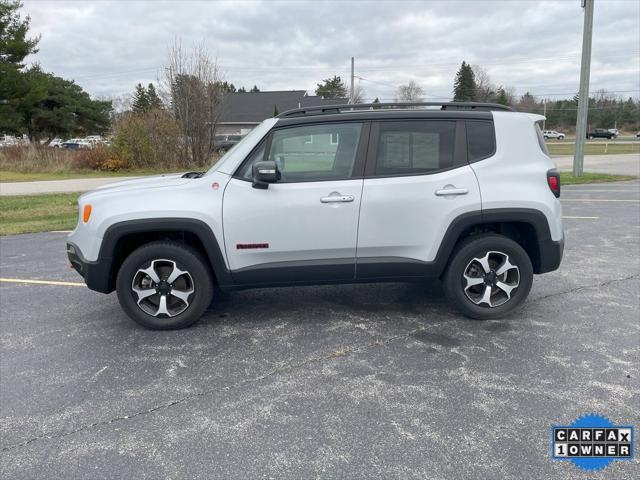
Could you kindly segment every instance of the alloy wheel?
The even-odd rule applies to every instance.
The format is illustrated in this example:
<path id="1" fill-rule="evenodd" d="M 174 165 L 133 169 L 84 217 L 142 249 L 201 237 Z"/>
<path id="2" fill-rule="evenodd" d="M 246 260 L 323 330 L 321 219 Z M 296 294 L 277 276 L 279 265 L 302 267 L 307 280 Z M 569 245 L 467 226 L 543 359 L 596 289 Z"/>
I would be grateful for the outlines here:
<path id="1" fill-rule="evenodd" d="M 152 261 L 148 267 L 138 269 L 133 278 L 131 288 L 138 307 L 147 314 L 156 317 L 173 317 L 182 313 L 190 306 L 189 297 L 194 293 L 195 288 L 192 276 L 188 271 L 179 269 L 175 261 L 164 259 L 157 259 Z"/>
<path id="2" fill-rule="evenodd" d="M 492 308 L 500 306 L 509 301 L 520 283 L 520 272 L 518 267 L 510 262 L 508 254 L 497 251 L 488 251 L 484 256 L 473 258 L 467 265 L 463 273 L 464 287 L 464 292 L 468 299 L 477 305 Z"/>

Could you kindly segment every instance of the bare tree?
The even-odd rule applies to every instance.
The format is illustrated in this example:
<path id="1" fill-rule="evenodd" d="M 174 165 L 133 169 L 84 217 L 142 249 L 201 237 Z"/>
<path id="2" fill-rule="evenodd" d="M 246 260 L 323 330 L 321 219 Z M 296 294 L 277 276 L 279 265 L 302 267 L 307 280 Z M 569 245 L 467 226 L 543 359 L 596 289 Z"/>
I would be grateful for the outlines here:
<path id="1" fill-rule="evenodd" d="M 366 93 L 363 87 L 362 87 L 359 82 L 354 88 L 352 103 L 364 103 Z"/>
<path id="2" fill-rule="evenodd" d="M 401 102 L 422 102 L 423 89 L 412 79 L 408 84 L 399 86 L 397 90 L 396 97 L 396 101 Z"/>
<path id="3" fill-rule="evenodd" d="M 475 96 L 474 101 L 483 102 L 493 102 L 496 96 L 496 87 L 492 83 L 490 77 L 484 68 L 479 65 L 472 65 L 472 71 L 473 69 L 476 85 Z"/>
<path id="4" fill-rule="evenodd" d="M 162 84 L 163 96 L 181 127 L 183 138 L 183 154 L 189 154 L 195 164 L 201 165 L 213 151 L 214 131 L 221 112 L 221 106 L 223 93 L 217 60 L 210 57 L 203 43 L 197 44 L 191 49 L 185 49 L 180 39 L 175 39 L 169 48 L 168 57 L 168 62 Z"/>

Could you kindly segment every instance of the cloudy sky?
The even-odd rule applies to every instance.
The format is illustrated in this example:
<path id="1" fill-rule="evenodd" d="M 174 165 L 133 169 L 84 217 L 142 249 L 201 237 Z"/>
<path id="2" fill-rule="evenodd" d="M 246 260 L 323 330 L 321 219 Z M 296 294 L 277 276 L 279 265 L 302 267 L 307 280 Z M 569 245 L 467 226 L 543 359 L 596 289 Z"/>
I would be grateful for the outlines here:
<path id="1" fill-rule="evenodd" d="M 569 97 L 578 91 L 583 17 L 580 0 L 539 1 L 345 1 L 243 1 L 225 2 L 203 1 L 59 1 L 24 0 L 23 13 L 32 16 L 32 32 L 42 34 L 39 53 L 29 58 L 48 71 L 74 80 L 94 96 L 119 96 L 129 93 L 137 83 L 155 82 L 166 63 L 168 45 L 178 36 L 186 46 L 203 41 L 211 55 L 216 57 L 226 81 L 249 88 L 256 83 L 262 90 L 308 89 L 311 94 L 319 80 L 338 74 L 348 80 L 350 56 L 355 56 L 357 81 L 365 90 L 367 99 L 393 100 L 397 86 L 413 79 L 421 85 L 428 99 L 446 100 L 451 94 L 453 77 L 462 60 L 483 66 L 494 83 L 515 88 L 515 94 L 530 93 L 551 98 Z M 603 88 L 625 97 L 640 97 L 640 2 L 636 0 L 596 0 L 591 75 L 591 92 Z"/>

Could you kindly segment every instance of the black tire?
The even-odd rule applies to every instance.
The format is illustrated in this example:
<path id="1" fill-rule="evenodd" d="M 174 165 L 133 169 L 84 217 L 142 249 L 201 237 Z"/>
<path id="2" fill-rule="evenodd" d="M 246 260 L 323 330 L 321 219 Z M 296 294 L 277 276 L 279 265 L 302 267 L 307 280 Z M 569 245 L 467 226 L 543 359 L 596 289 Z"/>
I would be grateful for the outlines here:
<path id="1" fill-rule="evenodd" d="M 466 316 L 473 319 L 484 320 L 501 318 L 511 313 L 522 304 L 529 294 L 533 281 L 533 271 L 530 258 L 523 248 L 516 242 L 506 237 L 495 234 L 484 234 L 468 238 L 461 242 L 455 251 L 445 273 L 443 280 L 443 286 L 446 296 L 455 307 Z M 513 290 L 510 298 L 500 305 L 491 307 L 474 303 L 466 294 L 464 274 L 473 259 L 484 256 L 488 251 L 501 252 L 507 255 L 510 263 L 518 268 L 519 276 L 519 286 Z M 503 292 L 496 290 L 497 294 L 505 296 Z M 484 284 L 474 288 L 485 288 Z"/>
<path id="2" fill-rule="evenodd" d="M 123 309 L 131 319 L 146 328 L 157 330 L 167 330 L 184 328 L 190 326 L 198 320 L 211 303 L 213 295 L 214 285 L 213 277 L 207 262 L 195 249 L 181 243 L 166 241 L 158 241 L 144 245 L 133 252 L 124 260 L 117 275 L 116 286 L 118 299 Z M 153 261 L 166 260 L 170 262 L 153 263 L 161 268 L 172 268 L 162 266 L 174 262 L 177 268 L 188 273 L 187 279 L 179 280 L 188 284 L 188 289 L 194 289 L 187 297 L 188 303 L 185 309 L 185 302 L 181 302 L 173 297 L 173 303 L 178 306 L 174 311 L 174 316 L 163 315 L 155 316 L 143 310 L 138 304 L 137 294 L 133 290 L 133 282 L 138 279 L 138 270 L 150 267 Z M 151 302 L 160 296 L 154 296 L 144 302 Z M 144 304 L 153 307 L 152 303 Z M 170 298 L 170 294 L 165 297 Z"/>

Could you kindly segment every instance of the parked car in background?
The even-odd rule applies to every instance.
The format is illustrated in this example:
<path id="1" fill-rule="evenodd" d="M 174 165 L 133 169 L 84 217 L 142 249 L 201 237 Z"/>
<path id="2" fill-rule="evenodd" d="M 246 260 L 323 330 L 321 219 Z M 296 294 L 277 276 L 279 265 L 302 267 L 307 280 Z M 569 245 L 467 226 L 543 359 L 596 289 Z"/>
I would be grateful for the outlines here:
<path id="1" fill-rule="evenodd" d="M 82 138 L 75 138 L 66 141 L 62 143 L 62 147 L 66 149 L 73 149 L 71 150 L 80 149 L 88 149 L 93 147 L 92 142 L 86 139 Z"/>
<path id="2" fill-rule="evenodd" d="M 214 150 L 219 151 L 227 151 L 234 147 L 242 139 L 242 135 L 236 135 L 216 135 L 214 138 Z"/>
<path id="3" fill-rule="evenodd" d="M 614 138 L 618 137 L 620 132 L 619 131 L 618 129 L 614 128 L 612 129 L 608 129 L 608 131 L 614 134 Z"/>
<path id="4" fill-rule="evenodd" d="M 588 139 L 603 138 L 611 139 L 615 138 L 616 135 L 610 131 L 606 129 L 602 128 L 596 128 L 589 131 L 588 130 L 587 137 Z"/>
<path id="5" fill-rule="evenodd" d="M 15 137 L 5 135 L 1 137 L 0 138 L 0 148 L 9 147 L 11 147 L 17 145 L 17 141 L 16 141 Z"/>
<path id="6" fill-rule="evenodd" d="M 90 135 L 86 137 L 85 136 L 85 140 L 89 142 L 93 146 L 95 146 L 106 143 L 104 138 L 100 135 Z"/>
<path id="7" fill-rule="evenodd" d="M 543 136 L 545 140 L 548 139 L 555 139 L 562 140 L 565 138 L 565 134 L 554 130 L 544 130 L 543 132 Z"/>
<path id="8" fill-rule="evenodd" d="M 62 148 L 62 147 L 64 143 L 66 141 L 58 137 L 53 138 L 48 144 L 49 147 L 54 148 Z"/>
<path id="9" fill-rule="evenodd" d="M 5 147 L 9 147 L 24 146 L 29 145 L 30 142 L 28 137 L 26 135 L 22 135 L 22 137 L 16 137 L 12 135 L 2 135 L 0 138 L 0 148 Z"/>

